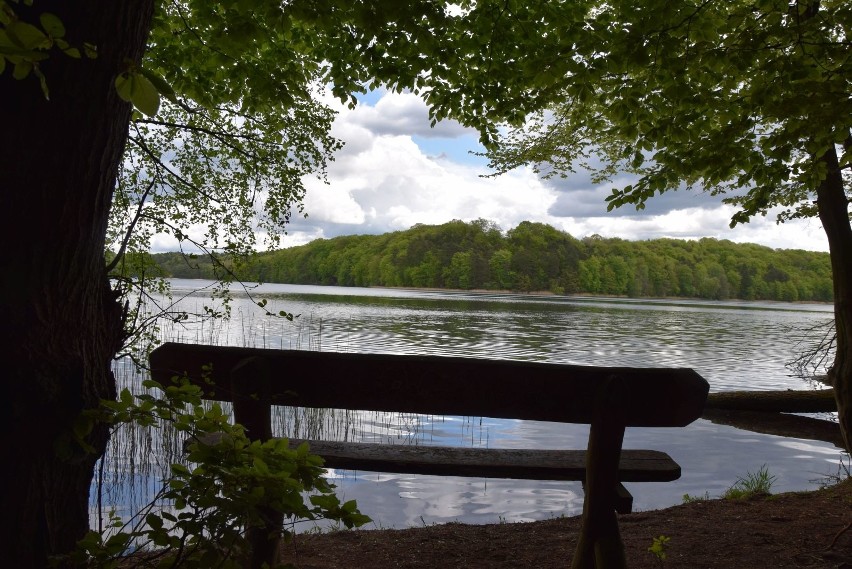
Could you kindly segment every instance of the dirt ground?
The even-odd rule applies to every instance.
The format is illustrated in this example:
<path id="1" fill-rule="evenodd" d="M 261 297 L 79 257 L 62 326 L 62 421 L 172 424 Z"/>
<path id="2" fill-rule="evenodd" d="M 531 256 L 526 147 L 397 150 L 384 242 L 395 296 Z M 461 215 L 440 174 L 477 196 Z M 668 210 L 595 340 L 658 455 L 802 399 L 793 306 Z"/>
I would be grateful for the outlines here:
<path id="1" fill-rule="evenodd" d="M 852 483 L 851 479 L 826 489 L 737 500 L 711 500 L 688 503 L 661 510 L 641 512 L 618 516 L 629 565 L 632 569 L 687 568 L 758 569 L 795 568 L 852 569 Z M 537 522 L 484 525 L 447 524 L 403 530 L 362 530 L 300 535 L 283 547 L 282 560 L 303 569 L 353 568 L 564 568 L 570 565 L 580 520 L 575 517 Z M 667 536 L 666 559 L 662 560 L 647 550 L 658 536 Z"/>

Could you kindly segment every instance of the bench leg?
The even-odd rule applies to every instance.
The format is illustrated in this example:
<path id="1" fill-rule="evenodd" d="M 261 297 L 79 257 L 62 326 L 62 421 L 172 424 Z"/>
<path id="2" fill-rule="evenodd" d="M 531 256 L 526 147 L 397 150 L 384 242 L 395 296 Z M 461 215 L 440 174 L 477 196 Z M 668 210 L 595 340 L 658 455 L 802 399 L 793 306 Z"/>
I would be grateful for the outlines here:
<path id="1" fill-rule="evenodd" d="M 271 415 L 271 407 L 267 393 L 267 385 L 269 374 L 268 365 L 261 358 L 254 357 L 243 360 L 231 370 L 231 388 L 234 394 L 233 408 L 235 421 L 245 427 L 248 439 L 265 441 L 272 438 Z M 251 548 L 250 558 L 245 560 L 244 567 L 248 569 L 258 569 L 276 566 L 280 539 L 283 528 L 283 515 L 272 508 L 261 508 L 259 512 L 263 520 L 264 526 L 246 528 L 246 538 Z"/>
<path id="2" fill-rule="evenodd" d="M 582 525 L 571 569 L 625 569 L 626 560 L 615 511 L 615 497 L 618 484 L 618 466 L 625 428 L 622 411 L 623 405 L 619 399 L 618 378 L 610 378 L 600 391 L 594 421 L 591 425 L 587 455 L 585 495 Z"/>

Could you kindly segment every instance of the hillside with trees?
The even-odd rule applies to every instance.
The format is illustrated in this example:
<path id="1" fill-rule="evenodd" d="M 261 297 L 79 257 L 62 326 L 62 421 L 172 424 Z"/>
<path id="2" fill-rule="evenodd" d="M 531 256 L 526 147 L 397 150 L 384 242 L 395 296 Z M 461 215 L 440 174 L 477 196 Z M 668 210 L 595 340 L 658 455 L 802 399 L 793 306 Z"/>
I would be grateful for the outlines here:
<path id="1" fill-rule="evenodd" d="M 231 267 L 240 278 L 247 281 L 349 286 L 371 286 L 536 291 L 548 291 L 558 294 L 588 294 L 639 297 L 685 297 L 692 298 L 830 302 L 833 294 L 829 254 L 798 250 L 777 250 L 763 246 L 706 238 L 695 241 L 672 239 L 632 241 L 595 235 L 579 239 L 545 224 L 526 221 L 505 232 L 485 219 L 466 222 L 456 220 L 437 226 L 417 225 L 407 230 L 378 235 L 358 235 L 316 240 L 306 245 L 258 254 L 246 265 Z M 189 278 L 215 278 L 215 271 L 208 258 L 190 258 L 178 253 L 163 253 L 152 256 L 166 276 Z"/>

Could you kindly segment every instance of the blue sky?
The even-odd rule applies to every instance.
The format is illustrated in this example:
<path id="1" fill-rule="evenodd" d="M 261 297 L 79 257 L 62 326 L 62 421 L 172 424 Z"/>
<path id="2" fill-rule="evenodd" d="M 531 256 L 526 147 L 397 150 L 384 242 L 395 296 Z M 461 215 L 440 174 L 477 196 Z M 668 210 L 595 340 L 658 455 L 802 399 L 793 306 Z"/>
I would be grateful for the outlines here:
<path id="1" fill-rule="evenodd" d="M 307 179 L 306 219 L 294 218 L 282 243 L 285 247 L 347 234 L 376 234 L 408 228 L 417 223 L 440 224 L 454 219 L 471 220 L 485 217 L 507 230 L 526 220 L 544 222 L 580 238 L 593 234 L 634 240 L 664 237 L 691 239 L 706 237 L 761 244 L 774 248 L 791 248 L 827 251 L 827 241 L 817 218 L 777 225 L 772 214 L 731 230 L 728 226 L 734 208 L 721 204 L 719 198 L 701 192 L 673 191 L 650 200 L 643 212 L 626 207 L 607 213 L 605 198 L 620 180 L 596 186 L 584 172 L 562 179 L 542 180 L 526 167 L 495 178 L 484 178 L 489 172 L 486 159 L 470 154 L 480 150 L 477 134 L 453 121 L 442 121 L 431 129 L 426 105 L 414 94 L 394 94 L 377 91 L 362 97 L 356 109 L 349 109 L 329 96 L 324 101 L 339 112 L 332 132 L 346 143 L 328 170 L 328 186 L 315 179 Z M 172 249 L 165 240 L 154 242 L 154 250 Z"/>

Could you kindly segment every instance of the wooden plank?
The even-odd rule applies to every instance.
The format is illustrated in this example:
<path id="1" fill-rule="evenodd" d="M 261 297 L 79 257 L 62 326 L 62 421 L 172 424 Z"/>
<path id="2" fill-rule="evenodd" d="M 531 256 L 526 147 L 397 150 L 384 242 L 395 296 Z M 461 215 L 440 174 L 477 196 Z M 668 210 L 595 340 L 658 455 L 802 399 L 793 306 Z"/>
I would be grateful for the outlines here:
<path id="1" fill-rule="evenodd" d="M 304 441 L 300 439 L 290 439 L 290 445 L 294 447 L 303 442 L 308 442 L 312 453 L 323 457 L 327 468 L 384 472 L 474 477 L 584 481 L 586 473 L 586 450 L 494 449 L 433 446 L 418 446 L 326 441 Z M 663 482 L 677 480 L 681 474 L 681 468 L 666 452 L 628 449 L 621 452 L 618 480 L 622 482 Z"/>
<path id="2" fill-rule="evenodd" d="M 475 416 L 590 424 L 593 416 L 595 390 L 604 378 L 614 375 L 622 378 L 629 404 L 625 412 L 626 426 L 675 427 L 688 425 L 701 415 L 709 388 L 707 382 L 693 370 L 685 368 L 639 368 L 578 366 L 517 361 L 408 355 L 368 354 L 348 354 L 165 343 L 152 352 L 150 359 L 152 378 L 164 383 L 174 376 L 183 374 L 205 388 L 207 398 L 228 401 L 234 399 L 227 374 L 242 360 L 254 356 L 264 357 L 273 373 L 269 395 L 274 404 L 309 407 L 388 411 L 443 415 Z M 208 384 L 204 383 L 202 367 L 212 365 Z"/>
<path id="3" fill-rule="evenodd" d="M 616 487 L 615 508 L 616 512 L 623 514 L 627 514 L 632 512 L 633 502 L 633 495 L 620 483 Z"/>

